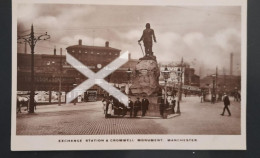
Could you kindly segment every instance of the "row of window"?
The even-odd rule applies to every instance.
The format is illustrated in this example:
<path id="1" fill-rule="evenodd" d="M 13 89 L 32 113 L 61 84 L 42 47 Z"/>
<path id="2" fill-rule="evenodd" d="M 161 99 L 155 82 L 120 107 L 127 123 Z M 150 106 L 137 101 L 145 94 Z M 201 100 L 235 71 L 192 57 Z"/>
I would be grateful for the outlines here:
<path id="1" fill-rule="evenodd" d="M 35 82 L 59 82 L 60 78 L 58 77 L 46 77 L 36 76 L 35 78 Z M 71 83 L 75 82 L 75 78 L 66 78 L 62 77 L 62 83 Z M 31 78 L 29 76 L 25 76 L 23 77 L 21 79 L 21 77 L 17 80 L 19 81 L 23 81 L 23 83 L 26 82 L 31 82 Z"/>
<path id="2" fill-rule="evenodd" d="M 111 52 L 107 53 L 109 52 L 98 52 L 94 53 L 93 51 L 82 51 L 80 50 L 78 51 L 73 50 L 70 52 L 74 53 L 79 52 L 77 53 L 82 53 L 89 54 L 87 53 L 91 54 L 104 55 L 113 55 L 117 56 L 118 54 L 119 53 L 115 53 L 115 54 Z"/>

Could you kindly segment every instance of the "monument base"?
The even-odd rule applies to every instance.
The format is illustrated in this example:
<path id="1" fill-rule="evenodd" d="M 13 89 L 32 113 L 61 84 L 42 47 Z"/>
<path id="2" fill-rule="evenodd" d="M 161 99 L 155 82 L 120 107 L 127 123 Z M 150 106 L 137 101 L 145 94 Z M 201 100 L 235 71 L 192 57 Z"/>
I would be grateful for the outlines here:
<path id="1" fill-rule="evenodd" d="M 145 98 L 149 100 L 149 104 L 148 109 L 146 112 L 145 116 L 156 117 L 162 117 L 160 113 L 160 98 L 162 97 L 154 96 L 148 96 Z M 139 97 L 141 102 L 142 98 L 141 96 L 130 96 L 132 101 L 133 101 L 133 104 L 137 99 Z M 137 116 L 142 116 L 142 109 L 140 109 L 137 114 Z"/>
<path id="2" fill-rule="evenodd" d="M 171 106 L 167 107 L 164 104 L 163 100 L 161 96 L 146 96 L 146 100 L 147 99 L 149 100 L 149 104 L 148 109 L 146 112 L 145 116 L 148 117 L 154 118 L 158 117 L 166 119 L 166 118 L 170 118 L 180 115 L 174 112 L 176 112 L 176 106 L 174 107 Z M 136 101 L 138 97 L 140 98 L 140 101 L 142 101 L 142 97 L 141 96 L 129 96 L 133 102 L 134 103 Z M 141 117 L 142 115 L 142 109 L 140 109 L 137 114 L 137 117 Z M 175 110 L 172 109 L 175 108 Z"/>
<path id="3" fill-rule="evenodd" d="M 134 72 L 133 83 L 130 88 L 131 93 L 134 95 L 140 95 L 138 96 L 145 94 L 146 96 L 150 96 L 153 94 L 158 92 L 159 88 L 159 81 L 160 71 L 156 60 L 152 60 L 151 57 L 152 56 L 146 56 L 142 58 L 141 58 L 137 64 L 136 64 Z"/>
<path id="4" fill-rule="evenodd" d="M 156 60 L 156 57 L 152 55 L 147 55 L 139 59 L 139 61 L 135 67 L 133 81 L 133 83 L 130 88 L 130 96 L 132 101 L 135 102 L 139 96 L 141 102 L 144 95 L 149 100 L 149 104 L 148 109 L 146 112 L 145 116 L 167 118 L 167 116 L 173 112 L 169 107 L 165 107 L 164 102 L 162 98 L 162 91 L 159 84 L 160 68 L 159 70 L 158 64 Z M 137 116 L 142 116 L 142 109 L 140 108 L 138 112 Z"/>

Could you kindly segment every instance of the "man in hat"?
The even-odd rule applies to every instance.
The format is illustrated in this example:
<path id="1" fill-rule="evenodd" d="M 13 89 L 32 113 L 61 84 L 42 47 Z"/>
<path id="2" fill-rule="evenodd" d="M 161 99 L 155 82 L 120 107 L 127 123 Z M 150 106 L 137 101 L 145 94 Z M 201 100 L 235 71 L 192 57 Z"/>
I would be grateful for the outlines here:
<path id="1" fill-rule="evenodd" d="M 142 111 L 142 117 L 145 116 L 147 109 L 148 111 L 149 101 L 146 97 L 147 96 L 143 96 L 142 103 L 142 109 L 141 107 Z"/>
<path id="2" fill-rule="evenodd" d="M 120 105 L 118 104 L 120 104 L 119 100 L 115 97 L 112 97 L 113 99 L 112 98 L 113 102 L 114 114 L 118 116 L 120 115 L 120 111 L 119 107 Z"/>
<path id="3" fill-rule="evenodd" d="M 125 109 L 124 113 L 124 117 L 127 113 L 128 110 L 130 113 L 130 117 L 132 118 L 133 104 L 133 100 L 132 102 L 131 97 L 129 97 L 128 100 L 128 104 Z"/>
<path id="4" fill-rule="evenodd" d="M 223 98 L 224 106 L 222 114 L 219 115 L 225 116 L 224 115 L 226 108 L 229 114 L 230 117 L 231 115 L 231 113 L 228 107 L 230 105 L 230 101 L 228 95 L 227 96 L 225 92 Z"/>
<path id="5" fill-rule="evenodd" d="M 142 102 L 141 104 L 140 99 L 138 96 L 137 99 L 134 104 L 134 117 L 136 117 L 139 110 L 140 110 Z"/>
<path id="6" fill-rule="evenodd" d="M 148 23 L 146 24 L 146 28 L 147 29 L 143 30 L 143 33 L 139 41 L 138 39 L 138 43 L 139 42 L 143 41 L 145 49 L 145 53 L 146 57 L 148 55 L 153 55 L 152 49 L 153 41 L 153 39 L 156 44 L 156 38 L 154 32 L 154 30 L 150 28 L 150 24 Z"/>

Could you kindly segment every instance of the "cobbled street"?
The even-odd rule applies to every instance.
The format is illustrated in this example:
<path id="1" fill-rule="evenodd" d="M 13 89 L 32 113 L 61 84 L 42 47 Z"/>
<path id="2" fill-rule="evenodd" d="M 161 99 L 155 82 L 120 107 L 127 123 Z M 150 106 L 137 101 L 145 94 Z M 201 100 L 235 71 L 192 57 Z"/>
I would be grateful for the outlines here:
<path id="1" fill-rule="evenodd" d="M 29 114 L 23 109 L 21 114 L 17 114 L 17 135 L 112 135 L 135 134 L 176 134 L 181 135 L 185 134 L 194 135 L 238 135 L 241 131 L 240 123 L 241 106 L 239 102 L 231 102 L 230 111 L 231 109 L 232 116 L 224 115 L 226 116 L 221 116 L 223 108 L 223 102 L 212 104 L 209 102 L 200 103 L 199 97 L 183 97 L 183 101 L 181 103 L 181 115 L 179 116 L 167 119 L 151 118 L 129 118 L 129 114 L 122 118 L 112 118 L 106 119 L 104 116 L 101 102 L 76 103 L 76 105 L 70 104 L 63 104 L 62 106 L 52 105 L 37 106 L 37 111 L 33 114 Z"/>

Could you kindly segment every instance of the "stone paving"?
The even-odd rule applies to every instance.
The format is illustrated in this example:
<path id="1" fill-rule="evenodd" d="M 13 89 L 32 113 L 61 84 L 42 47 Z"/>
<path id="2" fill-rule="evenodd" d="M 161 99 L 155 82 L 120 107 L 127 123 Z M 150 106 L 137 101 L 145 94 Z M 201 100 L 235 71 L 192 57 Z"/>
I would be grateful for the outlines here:
<path id="1" fill-rule="evenodd" d="M 17 135 L 84 135 L 123 134 L 199 134 L 208 135 L 221 134 L 225 135 L 232 134 L 240 134 L 240 103 L 236 102 L 232 102 L 230 108 L 232 115 L 231 117 L 218 115 L 223 111 L 223 103 L 221 102 L 215 104 L 211 104 L 208 102 L 200 103 L 199 97 L 186 97 L 181 103 L 181 115 L 179 116 L 168 119 L 153 119 L 131 118 L 127 116 L 123 118 L 112 118 L 106 119 L 104 116 L 101 102 L 77 103 L 77 105 L 69 104 L 60 106 L 56 105 L 52 105 L 38 106 L 35 114 L 28 114 L 24 112 L 17 115 Z"/>
<path id="2" fill-rule="evenodd" d="M 221 135 L 227 135 L 232 134 L 236 135 L 241 133 L 241 123 L 240 119 L 241 111 L 241 106 L 239 102 L 231 102 L 231 105 L 229 106 L 232 116 L 228 116 L 227 110 L 224 117 L 220 115 L 222 112 L 224 107 L 223 102 L 219 102 L 214 104 L 208 102 L 200 103 L 199 98 L 193 97 L 189 97 L 187 98 L 183 98 L 183 101 L 181 105 L 181 116 L 174 118 L 168 120 L 170 121 L 158 120 L 153 120 L 160 124 L 167 129 L 167 133 L 180 134 L 212 135 L 216 134 Z M 232 100 L 234 99 L 229 99 Z"/>

